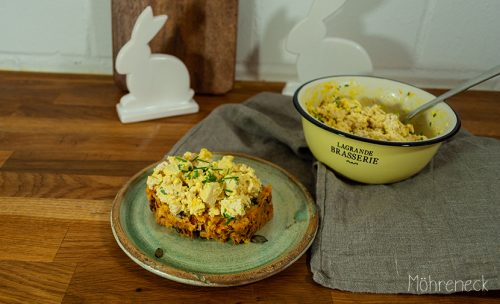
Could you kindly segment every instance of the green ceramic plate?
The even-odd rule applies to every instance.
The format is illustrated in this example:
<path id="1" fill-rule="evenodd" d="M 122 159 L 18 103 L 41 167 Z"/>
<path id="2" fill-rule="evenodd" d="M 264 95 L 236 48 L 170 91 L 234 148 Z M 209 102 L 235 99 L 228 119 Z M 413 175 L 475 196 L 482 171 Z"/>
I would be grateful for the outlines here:
<path id="1" fill-rule="evenodd" d="M 272 193 L 274 212 L 273 219 L 256 233 L 265 237 L 269 241 L 262 243 L 254 243 L 235 245 L 212 240 L 192 239 L 180 236 L 174 229 L 161 226 L 156 223 L 153 214 L 150 210 L 145 191 L 147 177 L 152 171 L 155 164 L 139 172 L 120 190 L 115 199 L 111 213 L 111 224 L 114 236 L 122 250 L 135 262 L 147 270 L 166 278 L 183 283 L 202 286 L 234 286 L 254 282 L 278 273 L 296 261 L 310 246 L 316 234 L 318 223 L 317 211 L 314 202 L 304 186 L 284 170 L 269 162 L 250 156 L 232 153 L 235 157 L 235 161 L 250 165 L 264 184 L 271 184 L 273 189 Z M 155 257 L 156 248 L 162 248 L 165 254 L 160 258 Z"/>

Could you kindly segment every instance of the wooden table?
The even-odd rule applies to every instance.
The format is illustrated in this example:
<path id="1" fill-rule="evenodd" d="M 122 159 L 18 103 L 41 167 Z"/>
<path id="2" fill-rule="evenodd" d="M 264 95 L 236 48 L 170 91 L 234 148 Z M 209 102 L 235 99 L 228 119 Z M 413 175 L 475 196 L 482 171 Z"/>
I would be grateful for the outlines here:
<path id="1" fill-rule="evenodd" d="M 115 105 L 123 93 L 113 85 L 112 77 L 0 72 L 0 303 L 30 302 L 37 303 L 111 302 L 126 303 L 133 302 L 198 303 L 202 302 L 241 303 L 265 302 L 270 303 L 416 303 L 438 302 L 443 303 L 499 303 L 500 292 L 466 293 L 444 296 L 427 296 L 360 294 L 328 289 L 313 282 L 306 255 L 281 273 L 259 282 L 235 288 L 204 288 L 185 285 L 156 276 L 137 265 L 122 252 L 115 241 L 110 228 L 109 213 L 114 196 L 122 185 L 137 171 L 161 158 L 183 134 L 220 104 L 240 102 L 262 91 L 280 92 L 283 83 L 237 82 L 233 91 L 224 96 L 196 96 L 201 109 L 197 114 L 126 125 L 122 125 L 117 119 Z M 475 134 L 500 138 L 500 92 L 481 92 L 471 91 L 454 98 L 451 103 L 462 117 L 464 127 Z"/>

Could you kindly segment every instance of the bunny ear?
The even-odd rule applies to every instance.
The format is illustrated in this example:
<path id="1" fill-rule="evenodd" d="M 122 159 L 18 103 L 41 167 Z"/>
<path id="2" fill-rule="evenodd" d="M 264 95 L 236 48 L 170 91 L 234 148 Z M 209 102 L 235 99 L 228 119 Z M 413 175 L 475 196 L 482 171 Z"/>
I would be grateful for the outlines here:
<path id="1" fill-rule="evenodd" d="M 149 26 L 147 34 L 145 34 L 146 38 L 144 42 L 149 42 L 161 29 L 166 22 L 169 16 L 165 15 L 160 15 L 155 17 L 154 17 Z"/>
<path id="2" fill-rule="evenodd" d="M 335 12 L 336 11 L 341 7 L 343 6 L 346 1 L 347 0 L 314 0 L 314 1 L 311 7 L 308 18 L 311 18 L 323 20 L 324 19 Z"/>
<path id="3" fill-rule="evenodd" d="M 142 43 L 148 43 L 159 31 L 165 23 L 167 19 L 167 15 L 161 15 L 154 17 L 152 12 L 152 8 L 149 6 L 144 9 L 144 10 L 138 17 L 133 29 L 132 34 L 132 39 Z"/>

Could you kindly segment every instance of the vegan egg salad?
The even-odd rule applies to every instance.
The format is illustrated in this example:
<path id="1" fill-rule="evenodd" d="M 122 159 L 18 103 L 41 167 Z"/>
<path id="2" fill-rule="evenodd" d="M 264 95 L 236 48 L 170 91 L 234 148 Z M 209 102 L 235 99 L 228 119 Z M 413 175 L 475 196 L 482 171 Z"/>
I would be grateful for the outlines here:
<path id="1" fill-rule="evenodd" d="M 412 124 L 403 124 L 399 119 L 398 115 L 391 113 L 386 113 L 377 103 L 369 106 L 364 106 L 355 98 L 338 94 L 334 94 L 327 95 L 317 106 L 310 103 L 307 104 L 307 110 L 312 116 L 328 126 L 346 132 L 363 137 L 379 140 L 407 142 L 408 141 L 418 141 L 428 139 L 423 135 L 417 135 Z"/>
<path id="2" fill-rule="evenodd" d="M 272 217 L 271 192 L 270 187 L 264 187 L 252 168 L 245 164 L 234 162 L 234 157 L 226 154 L 217 160 L 213 160 L 213 155 L 209 150 L 202 148 L 199 153 L 186 152 L 181 156 L 168 156 L 166 160 L 157 165 L 147 180 L 147 193 L 151 208 L 156 214 L 156 219 L 160 224 L 176 228 L 183 234 L 190 236 L 198 236 L 223 240 L 230 238 L 237 243 L 248 241 L 253 233 Z"/>

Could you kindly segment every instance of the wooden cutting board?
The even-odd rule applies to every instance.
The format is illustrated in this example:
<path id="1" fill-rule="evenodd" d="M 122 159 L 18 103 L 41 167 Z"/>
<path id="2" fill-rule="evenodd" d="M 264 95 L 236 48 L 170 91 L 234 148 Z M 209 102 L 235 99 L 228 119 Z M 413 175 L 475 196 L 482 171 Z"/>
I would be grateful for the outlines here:
<path id="1" fill-rule="evenodd" d="M 215 94 L 223 94 L 232 89 L 234 81 L 236 48 L 237 26 L 238 0 L 112 0 L 113 64 L 119 50 L 130 38 L 132 29 L 138 16 L 146 6 L 151 5 L 154 15 L 168 14 L 168 21 L 164 27 L 149 44 L 153 53 L 166 53 L 176 56 L 184 62 L 190 72 L 191 86 L 196 93 Z M 113 69 L 115 82 L 121 88 L 126 91 L 125 76 L 119 74 Z"/>

